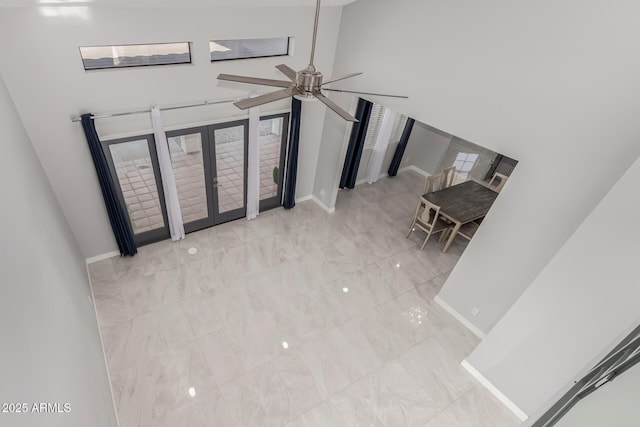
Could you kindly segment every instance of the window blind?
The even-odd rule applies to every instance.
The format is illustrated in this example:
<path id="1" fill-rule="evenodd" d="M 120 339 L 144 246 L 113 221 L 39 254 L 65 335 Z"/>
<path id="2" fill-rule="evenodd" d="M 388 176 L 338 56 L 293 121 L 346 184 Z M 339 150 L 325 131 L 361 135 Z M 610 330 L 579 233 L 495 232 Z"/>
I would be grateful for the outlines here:
<path id="1" fill-rule="evenodd" d="M 384 116 L 385 108 L 383 105 L 373 104 L 369 124 L 367 128 L 364 149 L 373 149 L 375 145 L 377 138 L 382 122 Z"/>

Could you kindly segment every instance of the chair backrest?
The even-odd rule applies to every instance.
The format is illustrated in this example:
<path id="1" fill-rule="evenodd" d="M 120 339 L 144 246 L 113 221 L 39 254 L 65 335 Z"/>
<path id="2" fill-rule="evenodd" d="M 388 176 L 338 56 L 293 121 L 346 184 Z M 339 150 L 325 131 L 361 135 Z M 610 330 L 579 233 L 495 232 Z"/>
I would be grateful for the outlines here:
<path id="1" fill-rule="evenodd" d="M 497 192 L 500 192 L 507 181 L 509 177 L 506 175 L 499 173 L 495 173 L 489 183 L 489 186 Z M 496 180 L 497 179 L 500 181 L 494 187 L 494 183 Z"/>
<path id="2" fill-rule="evenodd" d="M 455 166 L 453 166 L 442 170 L 443 179 L 442 184 L 442 188 L 446 188 L 452 186 L 455 175 L 456 170 Z"/>
<path id="3" fill-rule="evenodd" d="M 430 228 L 434 225 L 439 216 L 440 206 L 436 205 L 421 197 L 420 200 L 421 207 L 421 211 L 419 217 L 420 222 L 426 225 Z"/>
<path id="4" fill-rule="evenodd" d="M 443 173 L 439 173 L 426 177 L 425 181 L 425 185 L 424 189 L 423 194 L 425 194 L 440 190 L 442 187 L 443 177 Z"/>

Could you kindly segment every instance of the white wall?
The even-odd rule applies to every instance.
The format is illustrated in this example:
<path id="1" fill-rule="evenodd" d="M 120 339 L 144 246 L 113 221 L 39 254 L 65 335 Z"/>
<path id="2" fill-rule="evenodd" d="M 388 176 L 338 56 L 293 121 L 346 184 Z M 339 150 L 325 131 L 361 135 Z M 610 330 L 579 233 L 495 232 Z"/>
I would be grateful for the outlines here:
<path id="1" fill-rule="evenodd" d="M 317 162 L 320 149 L 320 139 L 323 129 L 323 125 L 326 115 L 333 114 L 322 104 L 318 102 L 307 102 L 302 105 L 300 138 L 299 149 L 298 172 L 296 190 L 296 198 L 300 198 L 312 195 L 315 181 Z"/>
<path id="2" fill-rule="evenodd" d="M 344 6 L 334 70 L 335 75 L 364 70 L 364 75 L 335 84 L 341 88 L 407 94 L 411 97 L 392 106 L 384 100 L 371 99 L 410 117 L 499 153 L 518 159 L 519 163 L 478 234 L 470 244 L 440 293 L 441 298 L 485 333 L 489 331 L 530 284 L 564 242 L 640 152 L 638 120 L 640 113 L 640 55 L 633 55 L 640 32 L 635 18 L 640 12 L 640 3 L 632 0 L 609 2 L 605 0 L 520 2 L 504 0 L 445 2 L 366 0 Z M 334 130 L 329 133 L 326 122 L 314 193 L 334 191 L 335 178 L 324 176 L 339 173 L 343 145 L 337 147 Z M 469 313 L 473 306 L 481 310 L 476 318 Z"/>
<path id="3" fill-rule="evenodd" d="M 468 362 L 483 374 L 494 385 L 527 414 L 532 414 L 546 403 L 558 391 L 573 380 L 586 367 L 590 368 L 601 359 L 602 350 L 614 345 L 620 335 L 640 322 L 640 290 L 637 266 L 640 255 L 640 199 L 637 194 L 640 180 L 640 158 L 602 200 L 520 298 L 468 358 Z"/>
<path id="4" fill-rule="evenodd" d="M 67 223 L 1 78 L 0 79 L 0 141 L 4 152 L 0 159 L 0 193 L 3 199 L 0 221 L 4 224 L 0 248 L 2 283 L 0 287 L 0 335 L 3 341 L 0 356 L 0 403 L 28 403 L 30 411 L 32 403 L 70 403 L 72 412 L 65 414 L 0 414 L 0 424 L 8 426 L 96 426 L 113 427 L 117 424 L 94 310 L 90 298 L 90 290 L 84 259 Z"/>
<path id="5" fill-rule="evenodd" d="M 150 107 L 154 104 L 169 105 L 232 97 L 245 97 L 251 91 L 262 93 L 277 89 L 216 81 L 218 72 L 282 79 L 286 78 L 273 67 L 283 62 L 297 70 L 308 65 L 314 14 L 314 7 L 304 7 L 238 8 L 106 8 L 102 7 L 20 8 L 3 8 L 0 14 L 0 57 L 0 70 L 54 190 L 85 257 L 91 257 L 116 249 L 88 149 L 79 123 L 71 123 L 69 115 L 81 111 L 98 113 Z M 192 41 L 193 64 L 84 72 L 78 46 L 161 42 Z M 262 58 L 209 63 L 208 40 L 218 38 L 241 38 L 288 36 L 295 37 L 294 55 L 289 57 Z M 317 156 L 325 108 L 304 105 L 303 110 L 297 196 L 310 195 L 313 188 Z M 341 7 L 328 7 L 321 10 L 315 65 L 330 76 L 341 11 Z M 243 116 L 244 112 L 228 104 L 224 106 L 194 108 L 165 114 L 165 126 L 170 127 L 183 126 L 231 116 Z M 102 137 L 134 132 L 145 132 L 151 128 L 148 117 L 142 115 L 97 121 L 97 129 Z M 266 112 L 289 107 L 290 103 L 284 101 L 261 108 Z M 62 11 L 60 16 L 44 16 L 42 10 Z"/>
<path id="6" fill-rule="evenodd" d="M 401 163 L 401 167 L 413 165 L 430 174 L 436 173 L 440 170 L 441 162 L 451 142 L 452 136 L 417 121 L 414 125 Z"/>
<path id="7" fill-rule="evenodd" d="M 352 123 L 346 121 L 336 114 L 329 112 L 325 116 L 322 132 L 321 146 L 318 155 L 316 173 L 313 192 L 315 197 L 328 207 L 335 207 L 340 176 L 344 163 L 349 136 L 352 128 Z M 329 97 L 351 114 L 355 114 L 357 103 L 357 97 L 348 96 L 340 93 L 330 93 Z"/>

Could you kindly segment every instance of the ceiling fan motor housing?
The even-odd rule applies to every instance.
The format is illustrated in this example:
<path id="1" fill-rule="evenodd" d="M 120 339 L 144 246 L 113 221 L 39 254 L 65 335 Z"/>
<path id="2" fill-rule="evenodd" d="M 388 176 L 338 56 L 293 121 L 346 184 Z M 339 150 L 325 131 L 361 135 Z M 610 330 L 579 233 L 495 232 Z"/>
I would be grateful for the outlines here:
<path id="1" fill-rule="evenodd" d="M 319 72 L 310 66 L 305 69 L 297 72 L 296 81 L 296 86 L 299 90 L 305 92 L 300 95 L 308 97 L 313 97 L 313 94 L 319 92 L 321 88 L 323 77 L 322 73 Z"/>

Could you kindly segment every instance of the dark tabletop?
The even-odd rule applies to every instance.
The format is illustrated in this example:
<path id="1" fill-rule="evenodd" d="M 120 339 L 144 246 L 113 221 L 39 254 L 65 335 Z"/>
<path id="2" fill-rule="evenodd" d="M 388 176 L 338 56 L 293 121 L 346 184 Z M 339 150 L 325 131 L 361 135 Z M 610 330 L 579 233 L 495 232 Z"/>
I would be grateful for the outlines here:
<path id="1" fill-rule="evenodd" d="M 484 186 L 473 181 L 466 181 L 466 182 L 437 191 L 423 195 L 424 198 L 441 207 L 441 213 L 462 224 L 482 217 L 486 215 L 496 198 L 498 193 Z"/>

